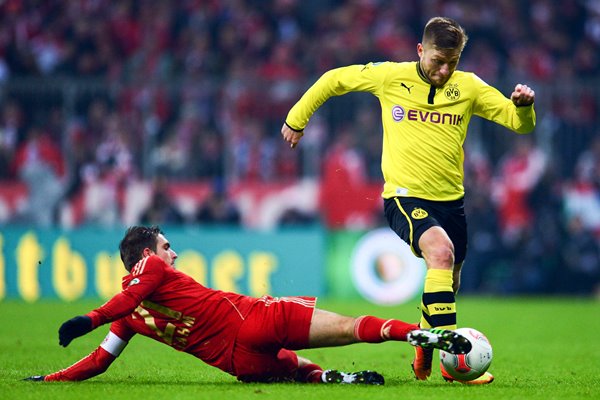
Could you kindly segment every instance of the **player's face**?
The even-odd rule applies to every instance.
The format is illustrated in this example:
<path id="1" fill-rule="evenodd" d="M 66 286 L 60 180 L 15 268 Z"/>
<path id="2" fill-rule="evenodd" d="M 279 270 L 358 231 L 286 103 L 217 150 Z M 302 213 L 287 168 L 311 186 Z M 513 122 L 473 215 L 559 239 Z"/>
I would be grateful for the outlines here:
<path id="1" fill-rule="evenodd" d="M 160 233 L 157 237 L 157 250 L 156 255 L 162 259 L 166 263 L 174 267 L 174 263 L 177 256 L 176 252 L 172 250 L 170 244 L 166 238 Z"/>
<path id="2" fill-rule="evenodd" d="M 440 50 L 436 49 L 432 46 L 425 44 L 425 45 L 418 43 L 417 49 L 420 60 L 420 65 L 422 70 L 432 85 L 438 88 L 444 86 L 456 69 L 460 58 L 461 52 L 460 50 Z"/>

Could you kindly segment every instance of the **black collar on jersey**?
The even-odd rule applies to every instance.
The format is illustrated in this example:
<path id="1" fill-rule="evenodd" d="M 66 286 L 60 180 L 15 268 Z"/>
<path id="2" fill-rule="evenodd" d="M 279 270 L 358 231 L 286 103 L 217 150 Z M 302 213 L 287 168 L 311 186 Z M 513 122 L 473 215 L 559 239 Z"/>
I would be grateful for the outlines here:
<path id="1" fill-rule="evenodd" d="M 420 78 L 427 83 L 430 83 L 429 79 L 427 77 L 422 69 L 421 64 L 420 66 L 420 61 L 417 61 L 416 66 L 417 72 Z"/>
<path id="2" fill-rule="evenodd" d="M 419 60 L 417 63 L 417 72 L 420 78 L 426 82 L 430 84 L 430 90 L 428 96 L 428 104 L 434 104 L 434 97 L 436 92 L 436 88 L 431 83 L 425 74 L 421 67 L 420 62 Z"/>
<path id="3" fill-rule="evenodd" d="M 428 96 L 428 104 L 434 104 L 434 97 L 436 93 L 436 88 L 432 85 L 431 84 L 430 89 Z"/>

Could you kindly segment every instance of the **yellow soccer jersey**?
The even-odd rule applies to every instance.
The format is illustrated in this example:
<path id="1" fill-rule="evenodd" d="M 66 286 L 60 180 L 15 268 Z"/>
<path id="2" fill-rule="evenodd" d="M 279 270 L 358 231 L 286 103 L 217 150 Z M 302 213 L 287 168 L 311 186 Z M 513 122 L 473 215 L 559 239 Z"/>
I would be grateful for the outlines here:
<path id="1" fill-rule="evenodd" d="M 528 133 L 535 127 L 535 114 L 533 106 L 517 107 L 498 90 L 487 84 L 474 74 L 456 70 L 444 87 L 436 89 L 422 77 L 417 62 L 384 62 L 348 66 L 328 71 L 308 90 L 289 112 L 285 122 L 291 127 L 298 130 L 304 129 L 313 113 L 330 97 L 356 91 L 370 92 L 378 98 L 381 106 L 383 130 L 382 170 L 385 182 L 382 196 L 387 199 L 395 196 L 414 197 L 439 201 L 456 200 L 464 196 L 463 146 L 470 118 L 474 114 L 502 125 L 518 133 Z"/>

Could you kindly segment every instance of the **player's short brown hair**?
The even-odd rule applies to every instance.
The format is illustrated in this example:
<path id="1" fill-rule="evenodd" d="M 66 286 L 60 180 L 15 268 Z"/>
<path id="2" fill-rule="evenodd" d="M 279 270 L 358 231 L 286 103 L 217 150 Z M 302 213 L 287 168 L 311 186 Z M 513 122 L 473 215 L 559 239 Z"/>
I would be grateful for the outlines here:
<path id="1" fill-rule="evenodd" d="M 432 17 L 426 24 L 423 33 L 422 42 L 432 45 L 435 49 L 442 50 L 459 50 L 461 53 L 469 39 L 464 29 L 453 19 L 445 17 Z"/>
<path id="2" fill-rule="evenodd" d="M 152 226 L 148 227 L 144 226 L 132 226 L 127 230 L 125 235 L 119 244 L 120 256 L 123 263 L 127 271 L 131 271 L 131 269 L 142 257 L 144 249 L 148 248 L 156 253 L 157 249 L 158 235 L 163 233 L 158 226 Z"/>

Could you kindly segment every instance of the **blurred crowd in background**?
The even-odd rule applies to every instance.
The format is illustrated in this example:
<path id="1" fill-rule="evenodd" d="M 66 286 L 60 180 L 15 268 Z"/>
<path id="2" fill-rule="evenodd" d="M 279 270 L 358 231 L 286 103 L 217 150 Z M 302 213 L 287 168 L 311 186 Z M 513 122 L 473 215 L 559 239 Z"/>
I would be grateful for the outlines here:
<path id="1" fill-rule="evenodd" d="M 277 225 L 322 223 L 329 228 L 369 228 L 384 225 L 379 194 L 382 181 L 380 169 L 381 131 L 378 103 L 369 95 L 353 94 L 330 100 L 311 121 L 301 146 L 292 152 L 278 133 L 288 111 L 308 86 L 326 70 L 344 65 L 377 61 L 413 61 L 425 21 L 438 14 L 456 18 L 471 36 L 458 68 L 473 72 L 508 95 L 516 83 L 527 83 L 536 90 L 537 130 L 523 138 L 485 121 L 473 120 L 465 148 L 466 199 L 470 236 L 469 273 L 463 285 L 466 291 L 510 293 L 591 293 L 600 289 L 600 0 L 548 0 L 483 2 L 463 0 L 179 0 L 72 0 L 0 0 L 0 180 L 5 191 L 26 189 L 26 201 L 16 207 L 0 206 L 0 223 L 72 227 L 80 224 L 171 223 L 214 223 L 252 226 L 253 205 L 244 207 L 240 189 L 253 187 L 260 193 L 294 182 L 316 182 L 316 190 L 302 188 L 284 200 L 312 205 L 287 208 L 278 214 Z M 368 218 L 332 217 L 342 202 L 358 204 L 368 198 Z M 200 202 L 182 207 L 171 194 L 175 187 L 198 187 Z M 127 214 L 128 190 L 145 194 L 136 212 Z"/>

